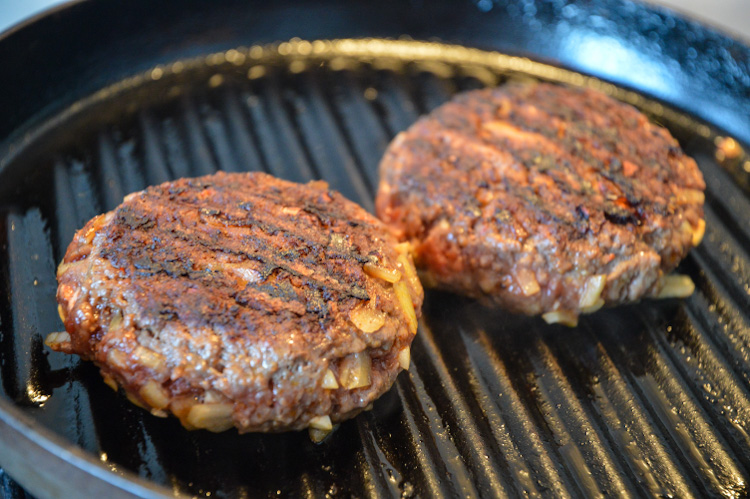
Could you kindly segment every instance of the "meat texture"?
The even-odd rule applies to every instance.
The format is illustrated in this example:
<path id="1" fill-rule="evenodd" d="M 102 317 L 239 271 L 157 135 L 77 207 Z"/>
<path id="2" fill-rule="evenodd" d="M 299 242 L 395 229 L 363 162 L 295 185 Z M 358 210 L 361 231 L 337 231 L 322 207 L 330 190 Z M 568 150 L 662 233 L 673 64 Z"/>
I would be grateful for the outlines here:
<path id="1" fill-rule="evenodd" d="M 270 431 L 310 428 L 325 432 L 335 423 L 358 414 L 389 388 L 401 370 L 408 368 L 410 343 L 415 335 L 423 294 L 406 245 L 399 244 L 380 221 L 321 182 L 299 185 L 258 173 L 217 175 L 173 181 L 128 196 L 117 209 L 92 219 L 76 234 L 58 270 L 58 307 L 67 332 L 49 335 L 47 342 L 51 348 L 96 362 L 107 384 L 123 387 L 130 400 L 160 416 L 174 413 L 188 429 Z"/>
<path id="2" fill-rule="evenodd" d="M 542 314 L 550 322 L 576 323 L 579 314 L 593 311 L 602 306 L 634 301 L 644 296 L 683 295 L 692 291 L 690 280 L 668 275 L 703 235 L 704 180 L 694 160 L 685 155 L 667 129 L 650 122 L 642 113 L 595 90 L 547 84 L 510 83 L 500 87 L 462 93 L 424 117 L 394 139 L 381 162 L 381 180 L 376 202 L 377 215 L 414 246 L 416 264 L 422 271 L 423 283 L 460 293 L 525 314 Z"/>

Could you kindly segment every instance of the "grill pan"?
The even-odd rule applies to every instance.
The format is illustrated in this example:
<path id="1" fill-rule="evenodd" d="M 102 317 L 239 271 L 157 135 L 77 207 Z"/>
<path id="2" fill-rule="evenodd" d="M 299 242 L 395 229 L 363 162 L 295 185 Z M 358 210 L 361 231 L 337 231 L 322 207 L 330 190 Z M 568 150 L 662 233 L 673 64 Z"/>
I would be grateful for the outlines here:
<path id="1" fill-rule="evenodd" d="M 259 3 L 217 2 L 209 10 L 193 1 L 166 3 L 153 12 L 147 2 L 74 2 L 0 38 L 0 62 L 24 78 L 0 95 L 0 467 L 38 496 L 187 496 L 224 497 L 286 496 L 453 497 L 746 496 L 750 477 L 750 237 L 747 159 L 719 147 L 729 137 L 748 144 L 749 49 L 731 39 L 639 4 L 612 1 L 503 3 L 413 2 L 290 3 L 275 7 Z M 94 366 L 44 349 L 43 337 L 62 328 L 56 313 L 54 269 L 76 229 L 92 216 L 117 206 L 125 194 L 168 179 L 224 171 L 263 170 L 290 180 L 326 179 L 332 187 L 371 210 L 379 159 L 392 136 L 457 91 L 529 78 L 596 87 L 638 107 L 669 129 L 699 164 L 707 180 L 706 237 L 678 269 L 696 281 L 696 294 L 685 300 L 650 301 L 595 313 L 572 330 L 484 307 L 452 294 L 428 292 L 410 369 L 372 409 L 343 425 L 322 444 L 312 444 L 304 432 L 273 435 L 185 432 L 176 420 L 151 417 L 105 386 Z M 631 67 L 596 66 L 596 33 L 611 55 Z M 296 36 L 306 39 L 356 38 L 262 46 Z M 405 34 L 430 41 L 359 39 L 364 36 L 395 37 Z M 21 497 L 26 493 L 3 475 L 5 491 Z M 577 39 L 589 52 L 571 53 L 565 39 Z"/>

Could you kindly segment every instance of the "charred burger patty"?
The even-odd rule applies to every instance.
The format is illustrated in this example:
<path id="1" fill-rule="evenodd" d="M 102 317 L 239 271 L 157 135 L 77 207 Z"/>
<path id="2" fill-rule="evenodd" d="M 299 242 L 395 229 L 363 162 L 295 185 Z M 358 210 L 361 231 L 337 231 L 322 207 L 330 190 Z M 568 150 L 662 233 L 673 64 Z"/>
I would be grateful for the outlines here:
<path id="1" fill-rule="evenodd" d="M 219 174 L 165 183 L 128 196 L 117 209 L 92 219 L 75 236 L 58 270 L 58 303 L 67 332 L 50 334 L 46 343 L 55 350 L 77 355 L 97 363 L 107 384 L 122 387 L 132 401 L 158 415 L 175 414 L 186 427 L 220 431 L 235 426 L 241 431 L 276 431 L 309 428 L 325 432 L 332 424 L 356 415 L 391 386 L 400 370 L 409 367 L 409 347 L 415 334 L 423 293 L 405 244 L 399 244 L 381 222 L 319 181 L 302 186 L 259 173 Z"/>
<path id="2" fill-rule="evenodd" d="M 377 214 L 405 240 L 414 243 L 416 265 L 423 270 L 425 283 L 468 295 L 526 314 L 543 314 L 548 321 L 575 324 L 580 313 L 590 312 L 606 304 L 629 302 L 644 296 L 689 294 L 693 283 L 668 275 L 693 246 L 699 243 L 706 225 L 703 220 L 704 180 L 693 159 L 685 155 L 667 130 L 650 122 L 642 113 L 597 91 L 546 84 L 512 84 L 460 94 L 421 119 L 394 139 L 381 163 L 381 181 L 376 202 Z"/>

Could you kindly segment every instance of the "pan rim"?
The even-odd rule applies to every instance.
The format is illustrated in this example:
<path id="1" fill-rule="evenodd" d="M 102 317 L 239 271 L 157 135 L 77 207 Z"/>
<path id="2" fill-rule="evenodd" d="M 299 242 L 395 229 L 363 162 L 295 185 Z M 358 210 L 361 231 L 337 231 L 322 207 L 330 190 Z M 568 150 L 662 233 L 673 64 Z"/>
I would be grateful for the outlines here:
<path id="1" fill-rule="evenodd" d="M 38 423 L 19 409 L 10 401 L 0 397 L 0 436 L 9 431 L 13 432 L 12 437 L 20 437 L 24 440 L 9 443 L 6 439 L 0 438 L 0 449 L 4 450 L 15 445 L 20 448 L 25 442 L 36 447 L 29 453 L 27 461 L 32 460 L 35 452 L 48 452 L 47 460 L 63 466 L 67 465 L 75 470 L 102 482 L 107 487 L 114 486 L 125 497 L 180 497 L 184 495 L 178 491 L 171 491 L 165 487 L 154 482 L 147 480 L 128 470 L 120 470 L 116 473 L 107 468 L 91 454 L 80 447 L 66 440 L 60 435 Z M 42 467 L 37 467 L 41 472 L 22 476 L 12 475 L 21 485 L 33 493 L 42 497 L 48 483 L 31 481 L 35 477 L 50 481 L 53 474 Z M 18 455 L 0 451 L 0 467 L 18 469 L 19 465 L 6 458 Z"/>

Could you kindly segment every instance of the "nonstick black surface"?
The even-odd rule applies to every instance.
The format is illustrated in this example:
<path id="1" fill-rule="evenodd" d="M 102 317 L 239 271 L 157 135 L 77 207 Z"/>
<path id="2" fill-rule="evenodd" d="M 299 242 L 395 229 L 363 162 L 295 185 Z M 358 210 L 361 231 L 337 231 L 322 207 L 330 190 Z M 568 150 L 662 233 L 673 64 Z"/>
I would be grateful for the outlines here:
<path id="1" fill-rule="evenodd" d="M 717 159 L 717 144 L 728 135 L 747 141 L 747 48 L 707 30 L 635 4 L 616 2 L 542 2 L 508 5 L 464 2 L 315 4 L 290 3 L 283 7 L 219 2 L 208 11 L 190 2 L 146 13 L 145 4 L 89 1 L 77 4 L 0 39 L 0 59 L 27 77 L 0 96 L 0 303 L 0 465 L 38 495 L 193 495 L 214 497 L 313 496 L 745 496 L 750 475 L 750 311 L 750 214 L 744 156 Z M 62 327 L 56 314 L 54 269 L 76 229 L 92 216 L 116 206 L 125 194 L 169 179 L 226 170 L 264 170 L 291 180 L 322 179 L 371 210 L 379 158 L 391 137 L 455 92 L 519 78 L 539 78 L 597 87 L 641 108 L 669 129 L 697 160 L 707 180 L 707 237 L 679 268 L 696 282 L 696 293 L 686 300 L 651 301 L 596 313 L 572 330 L 482 307 L 467 298 L 429 292 L 409 371 L 370 411 L 345 424 L 325 442 L 315 446 L 304 432 L 270 435 L 187 432 L 175 420 L 154 418 L 106 387 L 94 366 L 44 349 L 43 337 Z M 404 33 L 515 53 L 532 53 L 618 81 L 636 93 L 527 60 L 435 43 L 359 41 L 335 44 L 294 42 L 264 49 L 253 44 L 299 37 L 394 36 Z M 621 63 L 596 68 L 596 45 L 583 42 L 603 30 L 609 38 L 600 40 Z M 563 53 L 566 32 L 588 50 Z M 51 43 L 62 36 L 71 47 Z"/>

